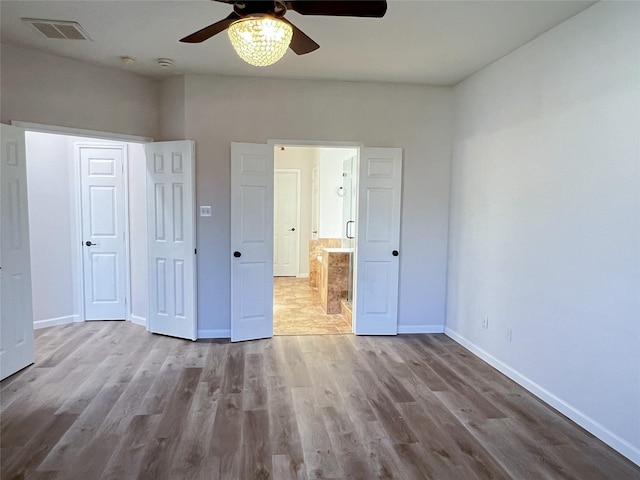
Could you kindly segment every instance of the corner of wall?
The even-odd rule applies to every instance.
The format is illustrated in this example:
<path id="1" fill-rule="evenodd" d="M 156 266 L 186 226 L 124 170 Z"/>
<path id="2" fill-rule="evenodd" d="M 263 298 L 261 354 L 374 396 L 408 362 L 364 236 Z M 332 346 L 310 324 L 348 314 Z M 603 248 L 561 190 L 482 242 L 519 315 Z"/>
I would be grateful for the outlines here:
<path id="1" fill-rule="evenodd" d="M 185 118 L 186 100 L 186 83 L 184 74 L 170 77 L 162 81 L 160 88 L 160 113 L 159 124 L 160 140 L 166 141 L 171 140 L 181 140 L 186 138 Z"/>

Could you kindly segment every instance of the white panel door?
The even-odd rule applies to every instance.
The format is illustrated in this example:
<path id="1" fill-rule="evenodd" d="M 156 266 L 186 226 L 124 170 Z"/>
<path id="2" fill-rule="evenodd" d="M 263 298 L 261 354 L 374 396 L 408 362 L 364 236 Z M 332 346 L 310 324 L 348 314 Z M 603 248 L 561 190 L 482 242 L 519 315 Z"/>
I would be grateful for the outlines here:
<path id="1" fill-rule="evenodd" d="M 393 335 L 397 332 L 400 220 L 402 173 L 402 148 L 363 148 L 361 152 L 359 175 L 359 195 L 356 238 L 357 246 L 356 258 L 355 325 L 355 334 L 364 334 Z"/>
<path id="2" fill-rule="evenodd" d="M 85 320 L 124 320 L 126 316 L 126 284 L 124 196 L 124 167 L 125 146 L 78 146 L 81 174 L 82 232 Z"/>
<path id="3" fill-rule="evenodd" d="M 269 337 L 273 336 L 273 241 L 274 153 L 273 146 L 255 144 L 231 143 L 231 341 L 239 341 Z"/>
<path id="4" fill-rule="evenodd" d="M 148 327 L 151 332 L 193 340 L 197 340 L 197 303 L 195 211 L 195 150 L 193 141 L 183 141 L 151 143 L 146 145 L 147 167 L 147 206 L 149 285 L 149 312 Z"/>
<path id="5" fill-rule="evenodd" d="M 34 345 L 29 239 L 24 130 L 0 124 L 1 151 L 0 156 L 0 279 L 0 380 L 35 362 Z"/>
<path id="6" fill-rule="evenodd" d="M 274 276 L 297 276 L 299 272 L 299 230 L 298 226 L 299 220 L 299 170 L 285 170 L 281 169 L 275 171 L 274 180 Z"/>

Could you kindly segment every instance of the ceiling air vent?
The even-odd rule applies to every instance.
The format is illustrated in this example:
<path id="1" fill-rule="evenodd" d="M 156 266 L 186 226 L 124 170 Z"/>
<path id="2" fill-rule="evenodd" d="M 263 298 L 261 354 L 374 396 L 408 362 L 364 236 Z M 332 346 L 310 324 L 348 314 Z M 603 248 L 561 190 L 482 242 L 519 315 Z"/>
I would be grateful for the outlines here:
<path id="1" fill-rule="evenodd" d="M 91 39 L 77 22 L 69 21 L 50 20 L 27 18 L 22 18 L 23 21 L 30 25 L 43 36 L 50 39 L 90 40 Z"/>

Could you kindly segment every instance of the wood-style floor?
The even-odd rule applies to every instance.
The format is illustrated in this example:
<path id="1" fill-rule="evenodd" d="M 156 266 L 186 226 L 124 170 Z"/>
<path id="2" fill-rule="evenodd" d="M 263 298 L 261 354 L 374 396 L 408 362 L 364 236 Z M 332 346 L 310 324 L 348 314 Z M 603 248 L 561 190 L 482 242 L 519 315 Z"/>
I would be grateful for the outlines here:
<path id="1" fill-rule="evenodd" d="M 191 342 L 148 334 L 141 327 L 123 322 L 92 322 L 54 327 L 36 331 L 37 359 L 35 365 L 1 382 L 1 479 L 14 479 L 279 479 L 522 479 L 639 479 L 640 469 L 443 335 L 408 335 L 395 337 L 317 336 L 287 336 L 237 344 L 221 342 Z"/>
<path id="2" fill-rule="evenodd" d="M 341 314 L 326 314 L 321 305 L 319 294 L 317 289 L 310 287 L 308 278 L 284 277 L 274 277 L 274 335 L 339 334 L 352 332 L 351 326 Z"/>

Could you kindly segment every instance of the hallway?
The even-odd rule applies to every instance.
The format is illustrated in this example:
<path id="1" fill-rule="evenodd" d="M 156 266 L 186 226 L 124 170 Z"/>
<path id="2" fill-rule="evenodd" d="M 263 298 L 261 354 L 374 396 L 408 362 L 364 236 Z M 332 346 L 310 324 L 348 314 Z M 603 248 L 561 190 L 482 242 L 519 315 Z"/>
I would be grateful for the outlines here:
<path id="1" fill-rule="evenodd" d="M 326 315 L 320 304 L 320 299 L 317 290 L 310 287 L 308 278 L 283 277 L 274 277 L 274 335 L 301 335 L 324 334 L 336 334 L 351 333 L 351 327 L 341 314 Z"/>

